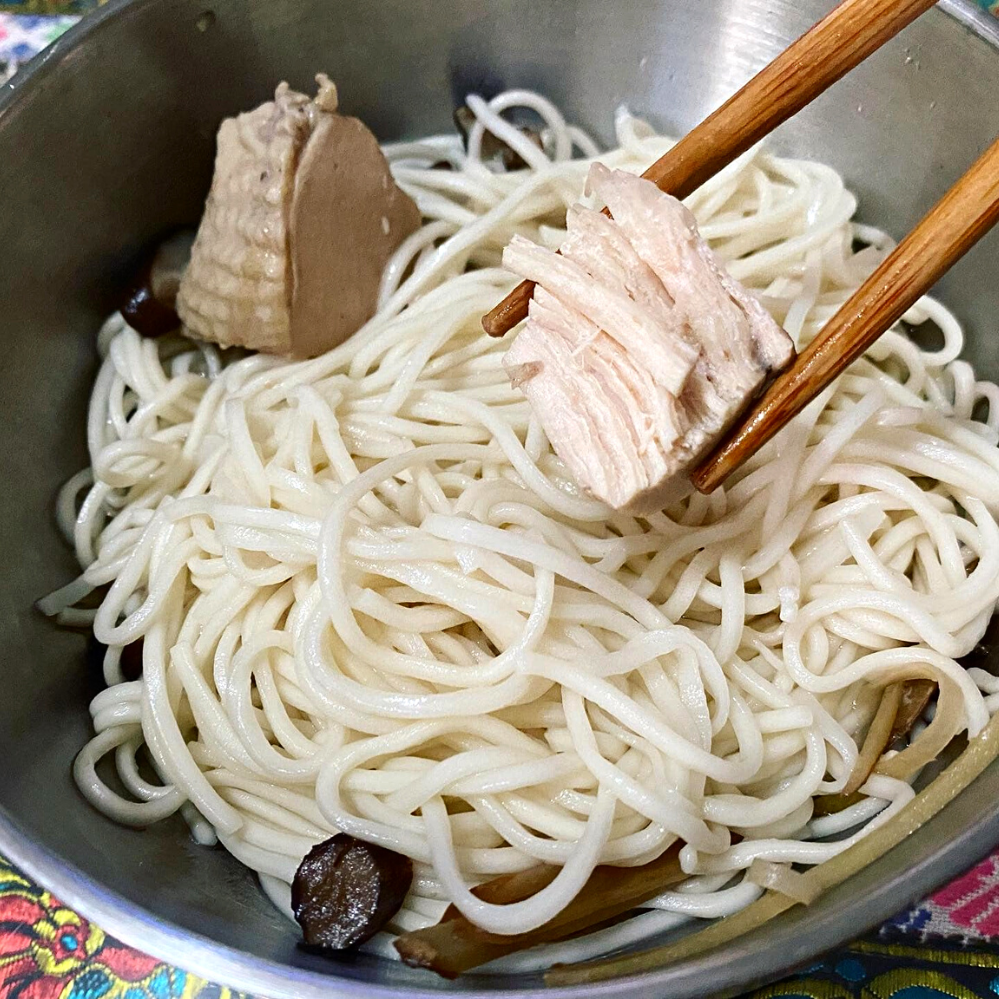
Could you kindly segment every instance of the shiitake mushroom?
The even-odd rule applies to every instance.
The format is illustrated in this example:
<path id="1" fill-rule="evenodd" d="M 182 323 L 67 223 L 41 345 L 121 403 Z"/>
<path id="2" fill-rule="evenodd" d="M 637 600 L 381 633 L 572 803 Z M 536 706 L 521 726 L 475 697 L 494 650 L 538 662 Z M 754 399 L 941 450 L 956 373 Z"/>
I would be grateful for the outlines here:
<path id="1" fill-rule="evenodd" d="M 355 946 L 369 939 L 386 925 L 400 908 L 412 882 L 413 872 L 411 859 L 387 848 L 340 833 L 314 847 L 299 865 L 292 886 L 292 910 L 302 929 L 305 946 L 324 951 L 336 951 Z"/>
<path id="2" fill-rule="evenodd" d="M 481 148 L 481 157 L 486 162 L 498 160 L 507 172 L 526 168 L 527 164 L 520 154 L 501 139 L 487 131 L 483 136 Z M 469 135 L 476 120 L 474 113 L 467 106 L 463 105 L 454 110 L 453 119 L 467 151 Z M 524 126 L 518 130 L 542 151 L 543 149 L 543 140 L 538 130 Z"/>
<path id="3" fill-rule="evenodd" d="M 158 245 L 146 258 L 127 287 L 121 307 L 122 316 L 129 325 L 143 336 L 159 337 L 178 329 L 180 322 L 175 306 L 181 277 L 189 259 L 195 233 L 186 230 L 178 232 Z"/>

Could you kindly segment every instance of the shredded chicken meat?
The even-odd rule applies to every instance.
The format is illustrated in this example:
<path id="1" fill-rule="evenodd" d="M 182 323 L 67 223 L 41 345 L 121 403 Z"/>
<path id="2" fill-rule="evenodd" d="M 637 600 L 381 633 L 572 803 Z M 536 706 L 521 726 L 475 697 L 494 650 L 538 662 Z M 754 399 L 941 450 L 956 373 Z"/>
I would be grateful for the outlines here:
<path id="1" fill-rule="evenodd" d="M 613 507 L 638 513 L 661 509 L 687 489 L 687 472 L 731 424 L 773 372 L 787 365 L 795 353 L 790 339 L 754 296 L 725 272 L 699 234 L 692 215 L 681 203 L 638 176 L 593 164 L 587 185 L 607 206 L 613 218 L 581 205 L 572 206 L 567 217 L 567 234 L 557 254 L 516 235 L 503 254 L 506 268 L 537 283 L 527 320 L 503 360 L 513 383 L 523 389 L 558 455 L 581 486 Z"/>

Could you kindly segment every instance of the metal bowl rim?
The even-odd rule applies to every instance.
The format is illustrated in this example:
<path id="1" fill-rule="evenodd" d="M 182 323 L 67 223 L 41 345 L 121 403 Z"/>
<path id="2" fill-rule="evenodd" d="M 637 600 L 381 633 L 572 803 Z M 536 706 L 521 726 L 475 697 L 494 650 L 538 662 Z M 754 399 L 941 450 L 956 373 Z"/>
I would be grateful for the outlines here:
<path id="1" fill-rule="evenodd" d="M 293 967 L 232 948 L 160 918 L 105 887 L 30 838 L 0 804 L 0 848 L 10 860 L 80 914 L 126 944 L 208 980 L 272 999 L 357 999 L 360 994 L 377 999 L 398 999 L 401 989 Z M 0 90 L 0 141 L 6 119 L 28 103 L 34 92 L 70 54 L 113 19 L 160 0 L 112 0 L 84 18 L 21 68 Z M 907 894 L 923 894 L 946 880 L 945 867 L 955 876 L 970 855 L 979 856 L 999 844 L 999 818 L 985 815 L 980 821 L 960 831 L 926 863 L 906 877 Z M 677 971 L 675 966 L 578 987 L 485 989 L 460 993 L 470 999 L 496 999 L 508 996 L 520 999 L 553 999 L 585 996 L 589 999 L 628 999 L 640 989 L 660 985 Z M 970 0 L 939 0 L 937 6 L 999 52 L 999 20 Z M 746 978 L 736 970 L 741 957 L 735 953 L 719 964 L 717 952 L 712 951 L 682 964 L 687 981 L 705 981 L 708 975 L 718 988 L 738 986 Z M 862 932 L 893 916 L 898 906 L 888 883 L 874 896 L 859 900 L 854 909 L 862 915 L 852 923 Z M 755 952 L 753 979 L 759 982 L 779 975 L 787 969 L 776 948 L 767 948 L 769 955 Z M 440 999 L 440 990 L 406 989 L 404 994 L 412 999 Z M 816 947 L 816 955 L 829 948 Z M 718 975 L 726 967 L 729 975 Z"/>

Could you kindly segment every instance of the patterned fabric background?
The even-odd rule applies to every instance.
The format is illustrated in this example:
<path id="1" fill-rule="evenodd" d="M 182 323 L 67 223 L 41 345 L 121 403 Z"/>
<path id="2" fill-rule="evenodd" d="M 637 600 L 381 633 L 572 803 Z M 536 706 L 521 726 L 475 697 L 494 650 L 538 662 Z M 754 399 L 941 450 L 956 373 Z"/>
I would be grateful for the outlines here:
<path id="1" fill-rule="evenodd" d="M 879 931 L 828 956 L 825 960 L 784 981 L 756 991 L 750 999 L 977 999 L 999 997 L 999 850 L 968 873 L 912 909 L 888 921 Z M 250 998 L 161 963 L 119 943 L 23 876 L 0 855 L 0 999 L 246 999 Z M 0 82 L 79 19 L 80 15 L 99 5 L 100 0 L 0 0 Z M 982 7 L 999 15 L 999 0 L 977 0 Z M 711 995 L 710 983 L 705 983 L 705 995 Z"/>
<path id="2" fill-rule="evenodd" d="M 19 15 L 0 13 L 0 84 L 15 72 L 19 64 L 25 62 L 40 50 L 61 35 L 79 19 L 77 15 L 66 14 L 49 16 Z M 0 12 L 5 8 L 0 4 Z"/>

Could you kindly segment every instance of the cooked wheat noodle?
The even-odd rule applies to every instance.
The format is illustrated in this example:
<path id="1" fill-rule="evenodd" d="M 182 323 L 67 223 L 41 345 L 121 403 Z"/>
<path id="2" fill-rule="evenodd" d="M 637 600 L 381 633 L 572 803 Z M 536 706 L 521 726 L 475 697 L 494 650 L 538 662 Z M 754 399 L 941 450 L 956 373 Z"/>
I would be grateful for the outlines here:
<path id="1" fill-rule="evenodd" d="M 567 906 L 596 863 L 642 865 L 681 837 L 688 882 L 648 903 L 649 913 L 546 953 L 512 956 L 498 966 L 522 968 L 592 956 L 690 919 L 732 914 L 761 894 L 746 869 L 826 861 L 896 813 L 914 796 L 910 782 L 874 772 L 855 806 L 813 820 L 812 799 L 844 788 L 885 685 L 912 674 L 937 679 L 949 693 L 948 728 L 978 734 L 999 701 L 996 679 L 955 661 L 978 643 L 999 598 L 999 391 L 960 360 L 962 329 L 940 304 L 924 298 L 904 319 L 937 324 L 941 346 L 927 351 L 893 329 L 724 488 L 644 519 L 613 512 L 575 487 L 500 365 L 506 343 L 483 335 L 478 320 L 514 283 L 498 262 L 514 232 L 557 247 L 566 209 L 581 193 L 594 143 L 543 97 L 514 91 L 488 102 L 473 97 L 469 153 L 449 135 L 385 147 L 397 180 L 424 212 L 425 228 L 403 243 L 384 273 L 379 311 L 349 342 L 309 362 L 270 357 L 222 358 L 213 347 L 184 340 L 146 341 L 114 315 L 97 337 L 102 360 L 86 424 L 91 466 L 68 482 L 56 510 L 84 572 L 42 606 L 68 623 L 90 623 L 106 650 L 107 689 L 91 705 L 96 735 L 78 756 L 74 774 L 87 799 L 116 821 L 140 827 L 182 810 L 199 842 L 220 841 L 286 905 L 286 886 L 309 846 L 340 829 L 407 854 L 416 862 L 415 888 L 391 928 L 404 931 L 434 922 L 449 902 L 492 932 L 526 932 Z M 892 245 L 884 234 L 851 221 L 856 202 L 834 170 L 753 149 L 688 199 L 713 250 L 801 344 L 810 340 Z M 544 861 L 563 868 L 551 886 L 523 904 L 490 906 L 467 891 L 474 883 Z M 639 172 L 670 145 L 643 122 L 621 111 L 606 164 Z M 509 142 L 529 168 L 498 174 L 478 156 L 486 130 Z M 528 142 L 499 113 L 526 106 L 544 120 L 545 152 Z M 119 665 L 123 646 L 142 640 L 142 679 L 125 682 Z M 108 586 L 95 613 L 75 608 L 93 590 Z M 96 765 L 110 756 L 119 783 L 107 784 Z"/>

